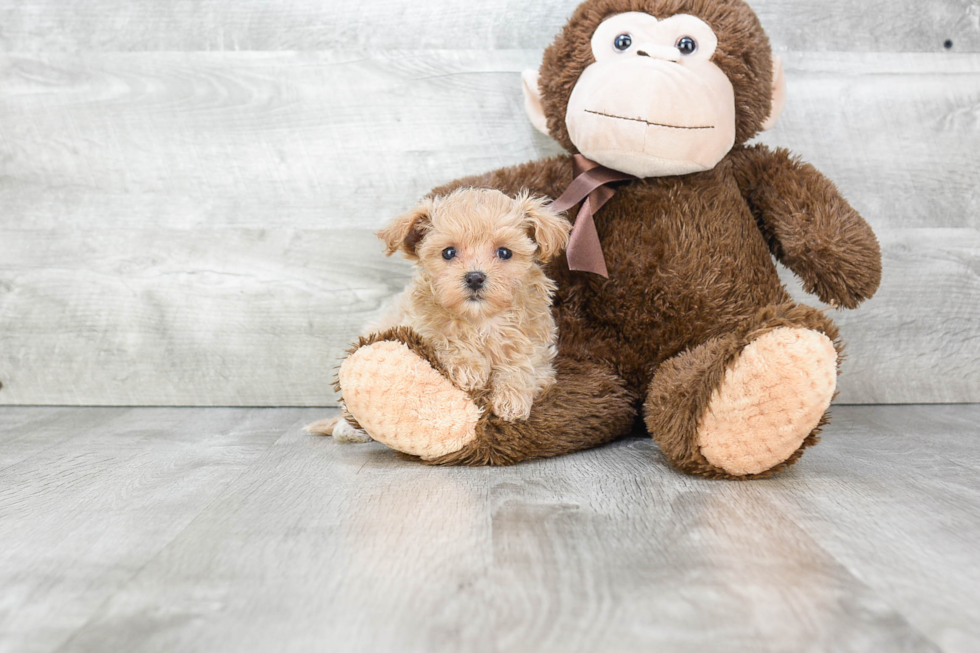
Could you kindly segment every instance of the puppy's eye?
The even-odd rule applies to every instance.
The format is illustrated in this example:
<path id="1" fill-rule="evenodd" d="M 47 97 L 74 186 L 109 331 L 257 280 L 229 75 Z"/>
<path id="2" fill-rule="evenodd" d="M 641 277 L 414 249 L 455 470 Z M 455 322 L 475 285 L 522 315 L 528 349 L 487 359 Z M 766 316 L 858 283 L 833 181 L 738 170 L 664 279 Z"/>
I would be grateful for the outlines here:
<path id="1" fill-rule="evenodd" d="M 454 247 L 450 247 L 443 250 L 442 255 L 443 258 L 448 261 L 453 259 L 457 256 L 457 252 Z"/>
<path id="2" fill-rule="evenodd" d="M 617 36 L 614 41 L 614 46 L 617 51 L 623 52 L 629 49 L 632 44 L 632 40 L 631 35 L 625 33 Z"/>
<path id="3" fill-rule="evenodd" d="M 502 260 L 509 260 L 512 256 L 512 251 L 506 248 L 502 247 L 497 249 L 497 256 Z"/>
<path id="4" fill-rule="evenodd" d="M 697 42 L 692 37 L 684 36 L 677 40 L 676 46 L 682 55 L 690 55 L 696 52 L 698 48 Z"/>

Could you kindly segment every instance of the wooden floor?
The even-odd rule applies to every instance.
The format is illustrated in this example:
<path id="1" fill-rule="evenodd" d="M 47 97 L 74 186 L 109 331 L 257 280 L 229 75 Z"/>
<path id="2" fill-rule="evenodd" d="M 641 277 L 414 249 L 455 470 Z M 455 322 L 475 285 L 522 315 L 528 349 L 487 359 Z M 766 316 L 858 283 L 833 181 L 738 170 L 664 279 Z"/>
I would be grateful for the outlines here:
<path id="1" fill-rule="evenodd" d="M 980 406 L 927 407 L 839 407 L 823 442 L 786 476 L 754 483 L 711 482 L 675 474 L 649 439 L 631 439 L 577 455 L 501 469 L 427 468 L 402 459 L 380 445 L 344 445 L 302 433 L 301 426 L 328 413 L 313 409 L 150 409 L 0 408 L 0 652 L 99 651 L 513 651 L 544 652 L 611 651 L 980 651 Z"/>

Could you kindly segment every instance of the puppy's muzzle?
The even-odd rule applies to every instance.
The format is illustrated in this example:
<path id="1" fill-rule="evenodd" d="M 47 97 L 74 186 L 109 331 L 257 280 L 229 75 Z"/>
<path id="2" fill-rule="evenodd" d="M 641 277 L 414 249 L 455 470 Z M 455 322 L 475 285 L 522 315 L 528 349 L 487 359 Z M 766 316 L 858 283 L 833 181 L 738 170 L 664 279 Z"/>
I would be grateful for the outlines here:
<path id="1" fill-rule="evenodd" d="M 474 271 L 468 273 L 464 278 L 465 285 L 472 291 L 478 291 L 483 287 L 486 280 L 486 276 L 483 272 Z"/>

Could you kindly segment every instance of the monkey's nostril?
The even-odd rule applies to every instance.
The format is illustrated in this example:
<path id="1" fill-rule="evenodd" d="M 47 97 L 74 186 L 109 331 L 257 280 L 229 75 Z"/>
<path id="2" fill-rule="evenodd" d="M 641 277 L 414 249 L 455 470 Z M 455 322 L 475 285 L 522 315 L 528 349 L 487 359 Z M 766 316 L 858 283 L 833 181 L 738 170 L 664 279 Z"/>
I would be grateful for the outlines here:
<path id="1" fill-rule="evenodd" d="M 465 284 L 472 290 L 479 290 L 484 284 L 486 280 L 486 275 L 481 272 L 469 272 L 464 278 Z"/>

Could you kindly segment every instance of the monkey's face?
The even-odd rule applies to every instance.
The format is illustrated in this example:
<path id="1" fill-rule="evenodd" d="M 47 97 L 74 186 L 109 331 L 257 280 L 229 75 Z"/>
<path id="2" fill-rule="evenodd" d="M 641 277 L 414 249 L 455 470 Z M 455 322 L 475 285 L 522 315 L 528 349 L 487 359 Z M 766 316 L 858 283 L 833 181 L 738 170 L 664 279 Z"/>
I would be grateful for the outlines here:
<path id="1" fill-rule="evenodd" d="M 606 166 L 642 178 L 689 174 L 714 168 L 736 144 L 747 142 L 754 134 L 771 126 L 780 113 L 785 91 L 781 63 L 773 57 L 764 30 L 750 7 L 742 0 L 584 0 L 546 53 L 540 70 L 524 72 L 525 106 L 535 128 L 554 137 L 562 146 Z"/>
<path id="2" fill-rule="evenodd" d="M 718 40 L 709 25 L 694 16 L 676 15 L 661 21 L 646 13 L 630 12 L 612 16 L 599 26 L 590 42 L 595 61 L 582 73 L 569 99 L 565 120 L 570 138 L 583 155 L 605 166 L 643 178 L 686 174 L 712 169 L 732 148 L 735 141 L 735 93 L 729 78 L 711 60 Z"/>

